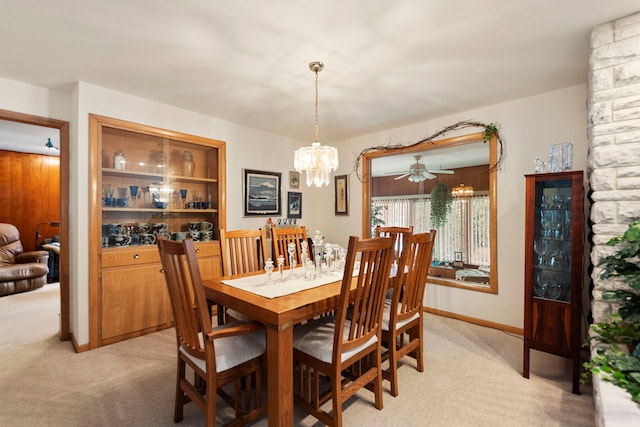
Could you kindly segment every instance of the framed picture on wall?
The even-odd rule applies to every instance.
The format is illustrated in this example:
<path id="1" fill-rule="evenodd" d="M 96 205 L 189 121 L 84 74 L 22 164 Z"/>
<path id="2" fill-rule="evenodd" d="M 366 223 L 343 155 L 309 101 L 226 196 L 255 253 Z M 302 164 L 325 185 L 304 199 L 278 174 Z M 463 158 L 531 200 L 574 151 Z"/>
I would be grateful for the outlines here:
<path id="1" fill-rule="evenodd" d="M 288 192 L 287 202 L 287 217 L 290 218 L 300 219 L 302 216 L 302 192 Z"/>
<path id="2" fill-rule="evenodd" d="M 244 200 L 244 216 L 266 216 L 268 215 L 277 216 L 281 215 L 281 173 L 244 169 L 243 172 L 244 177 L 243 182 Z"/>
<path id="3" fill-rule="evenodd" d="M 296 171 L 289 171 L 289 187 L 292 189 L 297 189 L 299 188 L 300 180 L 300 172 Z"/>
<path id="4" fill-rule="evenodd" d="M 335 176 L 334 180 L 335 184 L 335 215 L 349 215 L 349 193 L 348 183 L 349 175 L 341 175 L 339 176 Z"/>

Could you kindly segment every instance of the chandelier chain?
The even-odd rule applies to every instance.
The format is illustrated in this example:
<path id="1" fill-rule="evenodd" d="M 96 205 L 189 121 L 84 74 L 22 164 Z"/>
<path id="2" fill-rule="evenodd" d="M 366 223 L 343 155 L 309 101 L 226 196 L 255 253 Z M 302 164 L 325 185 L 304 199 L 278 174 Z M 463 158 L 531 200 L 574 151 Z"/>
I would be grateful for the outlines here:
<path id="1" fill-rule="evenodd" d="M 315 134 L 315 142 L 319 142 L 319 129 L 318 108 L 318 98 L 319 100 L 318 91 L 318 70 L 317 68 L 314 70 L 315 74 L 315 124 L 314 128 Z"/>

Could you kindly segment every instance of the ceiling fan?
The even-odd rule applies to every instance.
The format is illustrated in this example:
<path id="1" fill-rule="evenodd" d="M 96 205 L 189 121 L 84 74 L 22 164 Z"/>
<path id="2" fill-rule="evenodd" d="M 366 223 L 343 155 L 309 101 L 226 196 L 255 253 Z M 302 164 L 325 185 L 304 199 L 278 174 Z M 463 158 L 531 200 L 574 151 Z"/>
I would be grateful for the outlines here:
<path id="1" fill-rule="evenodd" d="M 393 179 L 398 180 L 407 177 L 410 182 L 421 182 L 427 179 L 435 179 L 437 176 L 434 174 L 454 174 L 454 170 L 438 169 L 426 169 L 426 165 L 420 162 L 422 155 L 415 155 L 416 163 L 411 164 L 409 170 L 404 171 L 387 173 L 387 174 L 392 175 L 401 175 Z"/>

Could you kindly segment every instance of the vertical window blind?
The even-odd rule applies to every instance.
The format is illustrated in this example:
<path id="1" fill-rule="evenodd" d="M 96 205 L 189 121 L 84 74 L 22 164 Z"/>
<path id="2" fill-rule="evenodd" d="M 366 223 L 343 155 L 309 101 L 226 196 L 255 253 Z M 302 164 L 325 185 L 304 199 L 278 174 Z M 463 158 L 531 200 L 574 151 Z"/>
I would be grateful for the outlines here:
<path id="1" fill-rule="evenodd" d="M 433 261 L 454 261 L 456 252 L 461 252 L 463 262 L 480 266 L 490 266 L 489 227 L 490 223 L 489 198 L 488 194 L 476 194 L 472 197 L 454 198 L 445 224 L 438 229 L 433 256 Z M 372 207 L 381 207 L 380 213 L 385 225 L 405 227 L 413 225 L 415 233 L 426 232 L 433 228 L 430 216 L 430 199 L 428 195 L 372 198 Z"/>

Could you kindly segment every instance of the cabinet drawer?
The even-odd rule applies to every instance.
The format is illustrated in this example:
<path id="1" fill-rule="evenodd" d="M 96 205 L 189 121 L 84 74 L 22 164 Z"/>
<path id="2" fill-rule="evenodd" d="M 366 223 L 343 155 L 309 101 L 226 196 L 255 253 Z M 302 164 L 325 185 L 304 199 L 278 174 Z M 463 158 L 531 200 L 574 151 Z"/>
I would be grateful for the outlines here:
<path id="1" fill-rule="evenodd" d="M 133 246 L 129 248 L 107 248 L 103 249 L 101 257 L 102 265 L 103 268 L 118 267 L 122 266 L 137 265 L 152 263 L 160 263 L 159 251 L 155 245 L 151 246 Z"/>
<path id="2" fill-rule="evenodd" d="M 208 242 L 199 242 L 195 243 L 196 252 L 198 257 L 212 257 L 221 256 L 220 250 L 220 246 L 219 241 L 212 241 Z"/>

